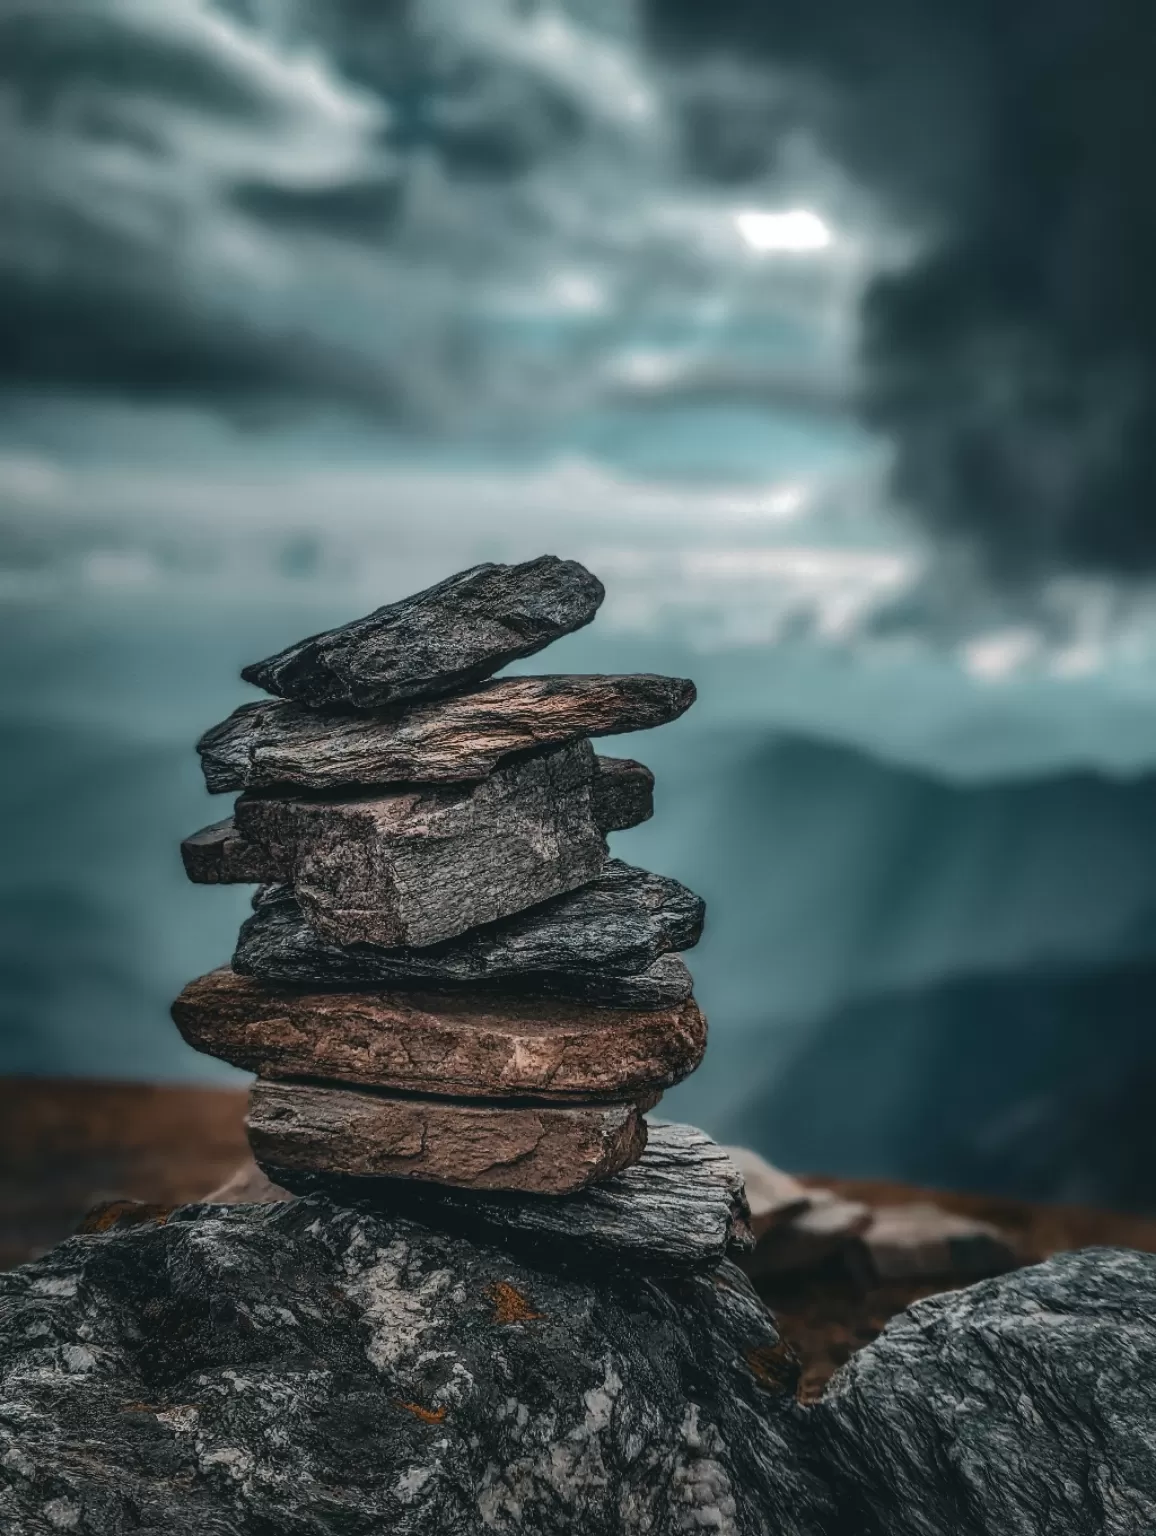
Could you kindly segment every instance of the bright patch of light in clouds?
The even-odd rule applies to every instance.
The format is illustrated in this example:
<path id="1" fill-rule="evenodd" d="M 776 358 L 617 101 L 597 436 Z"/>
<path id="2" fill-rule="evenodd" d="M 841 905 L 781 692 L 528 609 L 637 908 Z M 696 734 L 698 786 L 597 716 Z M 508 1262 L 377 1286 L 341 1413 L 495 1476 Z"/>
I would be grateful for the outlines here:
<path id="1" fill-rule="evenodd" d="M 826 249 L 833 243 L 832 231 L 816 213 L 805 209 L 778 211 L 747 209 L 734 214 L 734 223 L 741 237 L 752 250 L 760 254 L 780 252 L 805 253 Z"/>

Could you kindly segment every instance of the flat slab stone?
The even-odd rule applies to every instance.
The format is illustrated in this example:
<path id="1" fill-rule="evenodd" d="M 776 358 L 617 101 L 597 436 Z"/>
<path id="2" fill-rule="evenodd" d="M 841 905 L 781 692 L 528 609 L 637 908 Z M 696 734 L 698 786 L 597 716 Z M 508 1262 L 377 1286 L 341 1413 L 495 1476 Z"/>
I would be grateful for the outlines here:
<path id="1" fill-rule="evenodd" d="M 252 1086 L 246 1125 L 255 1159 L 265 1168 L 433 1181 L 473 1190 L 513 1189 L 547 1195 L 562 1195 L 614 1174 L 638 1160 L 646 1144 L 646 1122 L 635 1104 L 499 1106 L 448 1099 L 405 1097 L 349 1088 L 260 1080 Z"/>
<path id="2" fill-rule="evenodd" d="M 480 564 L 346 625 L 310 637 L 242 670 L 242 678 L 270 693 L 310 705 L 374 709 L 405 700 L 444 695 L 487 678 L 512 660 L 536 653 L 555 640 L 592 622 L 605 594 L 601 583 L 579 563 L 546 556 L 517 565 Z"/>
<path id="3" fill-rule="evenodd" d="M 803 1271 L 818 1267 L 839 1254 L 852 1249 L 859 1251 L 859 1240 L 872 1223 L 871 1208 L 857 1201 L 845 1200 L 831 1192 L 811 1189 L 809 1206 L 799 1214 L 773 1226 L 759 1238 L 755 1252 L 743 1265 L 749 1274 L 760 1277 Z"/>
<path id="4" fill-rule="evenodd" d="M 612 1262 L 672 1275 L 713 1269 L 727 1257 L 748 1253 L 753 1243 L 741 1176 L 722 1148 L 695 1127 L 650 1120 L 646 1149 L 637 1163 L 601 1183 L 560 1199 L 513 1194 L 464 1194 L 453 1189 L 403 1184 L 399 1181 L 328 1177 L 267 1166 L 267 1173 L 278 1185 L 301 1194 L 326 1193 L 339 1204 L 365 1210 L 403 1214 L 427 1225 L 501 1243 L 505 1246 L 598 1265 Z"/>
<path id="5" fill-rule="evenodd" d="M 236 832 L 271 856 L 272 867 L 288 870 L 305 918 L 320 936 L 337 944 L 430 945 L 508 916 L 587 883 L 599 873 L 606 859 L 606 840 L 593 812 L 593 748 L 584 740 L 531 757 L 514 759 L 477 784 L 320 799 L 258 795 L 242 795 L 235 809 Z"/>
<path id="6" fill-rule="evenodd" d="M 460 782 L 483 778 L 510 755 L 586 738 L 649 729 L 677 719 L 695 701 L 695 687 L 689 680 L 650 675 L 506 677 L 449 697 L 424 701 L 372 715 L 319 711 L 299 704 L 265 699 L 247 703 L 204 734 L 197 743 L 207 787 L 212 793 L 289 785 L 315 789 L 378 784 Z"/>
<path id="7" fill-rule="evenodd" d="M 680 883 L 611 859 L 592 883 L 523 913 L 428 948 L 343 947 L 323 941 L 308 924 L 292 891 L 282 887 L 261 893 L 253 916 L 242 926 L 233 965 L 237 971 L 279 985 L 334 988 L 489 986 L 513 991 L 575 997 L 622 1007 L 664 1007 L 689 997 L 692 984 L 687 968 L 669 951 L 693 947 L 702 933 L 705 903 Z"/>
<path id="8" fill-rule="evenodd" d="M 814 1202 L 812 1193 L 796 1178 L 773 1165 L 751 1149 L 726 1146 L 725 1151 L 743 1176 L 751 1217 L 750 1226 L 756 1240 L 810 1209 Z"/>
<path id="9" fill-rule="evenodd" d="M 185 839 L 180 846 L 187 877 L 196 884 L 273 884 L 289 880 L 292 872 L 288 862 L 248 842 L 238 833 L 232 817 L 205 828 Z M 633 760 L 596 756 L 592 789 L 594 818 L 604 833 L 627 829 L 648 820 L 653 813 L 653 775 L 647 767 Z"/>
<path id="10" fill-rule="evenodd" d="M 667 1088 L 696 1069 L 706 1047 L 706 1022 L 692 1000 L 667 1010 L 632 1012 L 545 999 L 486 998 L 467 993 L 301 993 L 269 988 L 224 967 L 189 983 L 172 1006 L 172 1015 L 184 1038 L 197 1049 L 265 1077 L 319 1078 L 415 1093 L 505 1099 L 524 1097 L 561 1100 L 630 1099 Z"/>

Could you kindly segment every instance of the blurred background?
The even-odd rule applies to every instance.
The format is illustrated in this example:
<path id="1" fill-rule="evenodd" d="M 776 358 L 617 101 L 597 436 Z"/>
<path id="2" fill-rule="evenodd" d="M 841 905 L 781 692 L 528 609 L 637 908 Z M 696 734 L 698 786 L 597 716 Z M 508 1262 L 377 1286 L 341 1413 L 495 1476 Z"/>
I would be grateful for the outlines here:
<path id="1" fill-rule="evenodd" d="M 665 1101 L 669 1111 L 797 1169 L 1156 1210 L 1156 596 L 1156 185 L 1147 166 L 1156 125 L 1156 28 L 1138 0 L 513 0 L 0 0 L 0 848 L 0 1073 L 174 1082 L 241 1080 L 180 1042 L 166 1009 L 184 982 L 228 959 L 248 893 L 185 884 L 178 840 L 228 810 L 203 792 L 193 741 L 248 695 L 239 666 L 476 562 L 555 553 L 585 561 L 609 590 L 597 624 L 549 651 L 548 670 L 657 670 L 695 678 L 701 702 L 674 727 L 616 744 L 658 774 L 655 821 L 614 839 L 620 856 L 682 879 L 709 901 L 708 934 L 690 959 L 713 1036 L 704 1067 Z"/>

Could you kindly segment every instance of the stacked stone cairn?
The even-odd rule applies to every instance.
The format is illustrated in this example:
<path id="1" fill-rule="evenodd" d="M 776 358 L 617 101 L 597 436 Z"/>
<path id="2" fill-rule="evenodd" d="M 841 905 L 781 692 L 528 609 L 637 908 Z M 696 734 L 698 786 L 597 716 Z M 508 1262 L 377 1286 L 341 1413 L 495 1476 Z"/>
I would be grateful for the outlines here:
<path id="1" fill-rule="evenodd" d="M 705 905 L 682 885 L 608 857 L 607 835 L 651 816 L 653 775 L 638 762 L 596 755 L 590 738 L 654 727 L 678 718 L 696 697 L 692 682 L 657 676 L 492 676 L 593 620 L 605 592 L 582 565 L 550 556 L 517 565 L 482 564 L 347 625 L 312 637 L 242 671 L 243 678 L 277 697 L 244 704 L 197 743 L 209 791 L 240 792 L 231 818 L 188 837 L 181 850 L 192 881 L 259 885 L 232 962 L 187 986 L 172 1010 L 181 1033 L 195 1047 L 255 1073 L 246 1128 L 257 1164 L 282 1189 L 396 1206 L 415 1201 L 488 1224 L 715 1261 L 746 1240 L 742 1179 L 720 1148 L 689 1127 L 652 1125 L 649 1151 L 646 1112 L 702 1059 L 707 1033 L 680 952 L 700 939 Z"/>

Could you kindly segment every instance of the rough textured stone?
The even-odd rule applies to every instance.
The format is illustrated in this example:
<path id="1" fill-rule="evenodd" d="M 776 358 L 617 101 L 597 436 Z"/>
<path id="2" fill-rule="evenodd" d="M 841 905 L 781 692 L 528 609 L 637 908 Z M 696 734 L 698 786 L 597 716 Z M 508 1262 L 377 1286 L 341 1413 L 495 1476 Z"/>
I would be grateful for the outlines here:
<path id="1" fill-rule="evenodd" d="M 237 832 L 233 818 L 229 818 L 203 828 L 181 842 L 181 855 L 187 877 L 196 884 L 260 884 L 287 879 L 291 870 L 285 865 L 279 865 L 269 853 L 247 841 Z"/>
<path id="2" fill-rule="evenodd" d="M 247 1128 L 255 1159 L 264 1166 L 362 1176 L 423 1179 L 473 1189 L 513 1189 L 551 1195 L 569 1193 L 638 1161 L 646 1144 L 646 1123 L 633 1104 L 549 1105 L 500 1105 L 459 1100 L 405 1097 L 348 1088 L 260 1080 L 251 1087 Z"/>
<path id="3" fill-rule="evenodd" d="M 1156 1257 L 1102 1248 L 1059 1256 L 1040 1266 L 921 1302 L 891 1322 L 877 1341 L 850 1359 L 805 1422 L 816 1437 L 818 1457 L 849 1516 L 842 1529 L 878 1536 L 1150 1536 L 1156 1522 Z"/>
<path id="4" fill-rule="evenodd" d="M 566 1197 L 465 1193 L 449 1188 L 367 1179 L 335 1178 L 289 1170 L 273 1170 L 284 1186 L 301 1194 L 328 1193 L 340 1204 L 404 1215 L 429 1225 L 503 1243 L 512 1249 L 581 1264 L 641 1266 L 651 1272 L 674 1273 L 712 1269 L 729 1255 L 746 1254 L 752 1245 L 742 1178 L 723 1150 L 695 1127 L 650 1120 L 646 1149 L 638 1163 L 602 1182 Z"/>
<path id="5" fill-rule="evenodd" d="M 292 873 L 285 859 L 279 865 L 275 856 L 246 841 L 237 831 L 232 817 L 198 831 L 182 842 L 181 851 L 186 874 L 193 883 L 218 884 L 270 884 L 287 881 Z M 643 765 L 633 760 L 596 756 L 592 789 L 594 819 L 604 833 L 630 828 L 649 819 L 653 813 L 653 774 Z"/>
<path id="6" fill-rule="evenodd" d="M 749 1148 L 725 1147 L 724 1151 L 742 1175 L 750 1211 L 750 1226 L 756 1240 L 808 1210 L 813 1203 L 811 1192 L 797 1179 L 774 1166 Z"/>
<path id="7" fill-rule="evenodd" d="M 598 756 L 596 760 L 596 772 L 594 785 L 595 813 L 599 825 L 606 832 L 629 829 L 650 819 L 653 815 L 654 774 L 646 766 L 635 760 Z"/>
<path id="8" fill-rule="evenodd" d="M 605 595 L 601 583 L 579 563 L 547 556 L 517 565 L 478 565 L 356 621 L 306 639 L 265 660 L 244 668 L 241 677 L 271 693 L 310 705 L 374 709 L 405 700 L 443 695 L 487 678 L 510 661 L 536 653 L 556 639 L 591 622 Z"/>
<path id="9" fill-rule="evenodd" d="M 466 993 L 302 993 L 275 990 L 224 967 L 189 984 L 172 1006 L 173 1019 L 193 1047 L 266 1077 L 312 1077 L 418 1093 L 497 1098 L 621 1099 L 670 1086 L 698 1066 L 706 1044 L 706 1022 L 692 1000 L 663 1011 L 628 1012 L 561 1001 L 484 997 Z"/>
<path id="10" fill-rule="evenodd" d="M 929 1202 L 912 1202 L 907 1204 L 873 1208 L 871 1222 L 862 1236 L 877 1280 L 885 1283 L 923 1278 L 953 1280 L 961 1284 L 999 1274 L 1017 1266 L 1017 1256 L 1003 1234 L 991 1224 L 949 1212 Z"/>
<path id="11" fill-rule="evenodd" d="M 795 1456 L 791 1366 L 771 1319 L 735 1268 L 686 1279 L 552 1273 L 495 1248 L 312 1200 L 277 1206 L 186 1207 L 160 1222 L 70 1240 L 37 1262 L 0 1277 L 0 1529 L 12 1536 L 353 1536 L 636 1536 L 819 1536 L 826 1496 Z"/>
<path id="12" fill-rule="evenodd" d="M 309 924 L 323 937 L 339 944 L 430 945 L 502 918 L 586 883 L 598 874 L 606 859 L 606 841 L 592 810 L 593 751 L 588 742 L 579 742 L 538 755 L 512 760 L 485 780 L 469 785 L 321 799 L 267 795 L 242 795 L 234 811 L 237 833 L 270 854 L 275 866 L 291 868 L 294 889 Z"/>
<path id="13" fill-rule="evenodd" d="M 667 951 L 692 947 L 701 935 L 704 915 L 703 901 L 677 882 L 611 859 L 594 882 L 529 911 L 430 948 L 387 949 L 363 944 L 345 948 L 322 941 L 307 923 L 292 892 L 281 886 L 258 894 L 254 915 L 243 924 L 234 958 L 235 970 L 274 984 L 342 988 L 415 986 L 432 987 L 491 985 L 505 990 L 575 997 L 622 1007 L 667 1007 L 690 996 L 691 979 L 684 965 Z"/>
<path id="14" fill-rule="evenodd" d="M 585 738 L 641 730 L 661 725 L 682 715 L 695 699 L 694 685 L 687 680 L 650 675 L 602 676 L 562 675 L 504 678 L 448 698 L 422 702 L 374 715 L 322 712 L 297 704 L 268 700 L 247 703 L 202 736 L 197 745 L 208 789 L 214 792 L 292 785 L 315 789 L 394 783 L 460 782 L 483 778 L 509 755 Z"/>

